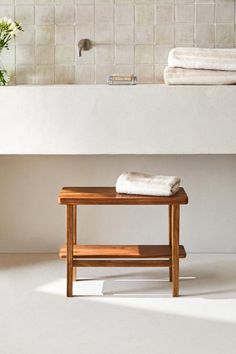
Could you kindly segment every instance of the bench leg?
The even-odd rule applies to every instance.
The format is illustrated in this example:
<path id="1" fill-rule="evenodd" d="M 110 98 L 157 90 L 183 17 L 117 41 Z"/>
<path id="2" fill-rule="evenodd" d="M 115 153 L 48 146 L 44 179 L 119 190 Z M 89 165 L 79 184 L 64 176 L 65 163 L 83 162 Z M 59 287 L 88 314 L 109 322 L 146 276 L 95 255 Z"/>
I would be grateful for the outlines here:
<path id="1" fill-rule="evenodd" d="M 173 293 L 173 297 L 178 297 L 179 295 L 179 222 L 180 206 L 178 205 L 172 205 L 172 279 L 173 283 L 172 285 Z"/>
<path id="2" fill-rule="evenodd" d="M 67 205 L 67 297 L 72 297 L 73 295 L 73 205 Z"/>
<path id="3" fill-rule="evenodd" d="M 75 205 L 73 205 L 73 245 L 76 245 L 77 241 L 77 206 Z M 73 281 L 76 281 L 77 272 L 76 271 L 77 268 L 75 267 L 73 267 Z"/>
<path id="4" fill-rule="evenodd" d="M 170 205 L 169 204 L 168 208 L 169 230 L 169 245 L 172 249 L 172 206 Z M 172 282 L 172 264 L 169 268 L 169 281 Z M 172 258 L 169 258 L 169 261 L 172 262 Z"/>

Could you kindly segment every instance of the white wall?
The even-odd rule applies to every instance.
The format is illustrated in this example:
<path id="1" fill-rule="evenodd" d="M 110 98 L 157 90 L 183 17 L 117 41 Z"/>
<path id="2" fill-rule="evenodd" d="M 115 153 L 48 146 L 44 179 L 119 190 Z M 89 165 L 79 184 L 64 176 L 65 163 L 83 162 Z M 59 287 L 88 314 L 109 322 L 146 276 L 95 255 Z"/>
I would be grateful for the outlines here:
<path id="1" fill-rule="evenodd" d="M 236 85 L 220 86 L 184 86 L 150 85 L 124 86 L 93 85 L 25 86 L 10 86 L 0 88 L 0 106 L 1 110 L 0 135 L 0 154 L 23 155 L 27 154 L 58 155 L 146 154 L 236 154 L 236 99 Z"/>
<path id="2" fill-rule="evenodd" d="M 0 156 L 0 252 L 57 252 L 65 237 L 65 207 L 57 205 L 57 193 L 62 186 L 77 185 L 114 185 L 117 176 L 125 170 L 147 171 L 151 173 L 174 174 L 182 177 L 182 183 L 189 195 L 189 205 L 182 207 L 181 238 L 189 252 L 236 252 L 236 190 L 235 186 L 236 174 L 236 157 L 232 155 L 172 155 L 152 156 L 131 155 L 127 156 Z M 81 243 L 164 243 L 166 238 L 167 212 L 167 207 L 141 206 L 135 207 L 103 206 L 98 207 L 80 207 L 78 215 L 79 227 L 79 239 Z"/>

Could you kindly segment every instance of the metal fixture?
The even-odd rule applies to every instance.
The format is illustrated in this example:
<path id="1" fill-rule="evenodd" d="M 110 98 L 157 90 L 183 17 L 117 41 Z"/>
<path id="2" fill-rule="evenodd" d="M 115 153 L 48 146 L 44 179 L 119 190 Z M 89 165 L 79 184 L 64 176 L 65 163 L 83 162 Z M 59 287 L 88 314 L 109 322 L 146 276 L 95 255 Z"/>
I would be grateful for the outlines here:
<path id="1" fill-rule="evenodd" d="M 78 44 L 79 50 L 79 56 L 80 58 L 82 54 L 82 50 L 87 51 L 90 49 L 91 49 L 92 45 L 92 42 L 88 39 L 81 39 Z"/>

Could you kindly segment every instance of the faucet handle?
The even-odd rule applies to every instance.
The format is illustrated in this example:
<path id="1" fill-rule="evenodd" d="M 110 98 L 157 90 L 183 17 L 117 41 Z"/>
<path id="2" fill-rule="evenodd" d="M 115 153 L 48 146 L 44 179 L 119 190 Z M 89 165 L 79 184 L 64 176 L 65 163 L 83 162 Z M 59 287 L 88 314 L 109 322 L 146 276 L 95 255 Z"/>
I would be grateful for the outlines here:
<path id="1" fill-rule="evenodd" d="M 81 39 L 78 44 L 79 50 L 79 54 L 80 58 L 82 54 L 82 50 L 88 51 L 87 50 L 91 49 L 92 45 L 92 44 L 91 40 L 87 39 Z"/>

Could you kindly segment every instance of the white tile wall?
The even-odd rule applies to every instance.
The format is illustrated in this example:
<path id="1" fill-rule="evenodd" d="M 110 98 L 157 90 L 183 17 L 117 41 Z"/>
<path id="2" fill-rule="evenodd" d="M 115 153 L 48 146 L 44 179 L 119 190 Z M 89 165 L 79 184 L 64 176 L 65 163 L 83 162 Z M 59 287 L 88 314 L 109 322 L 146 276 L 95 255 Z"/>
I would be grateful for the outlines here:
<path id="1" fill-rule="evenodd" d="M 163 70 L 167 61 L 168 51 L 175 46 L 236 47 L 235 16 L 235 0 L 0 0 L 0 17 L 9 16 L 15 18 L 23 23 L 25 32 L 20 34 L 11 45 L 9 52 L 2 53 L 1 59 L 11 75 L 11 82 L 19 84 L 57 84 L 66 83 L 87 84 L 105 83 L 109 74 L 115 73 L 136 73 L 140 83 L 163 82 Z M 78 41 L 83 38 L 90 38 L 94 45 L 91 51 L 83 52 L 82 57 L 78 58 Z"/>

